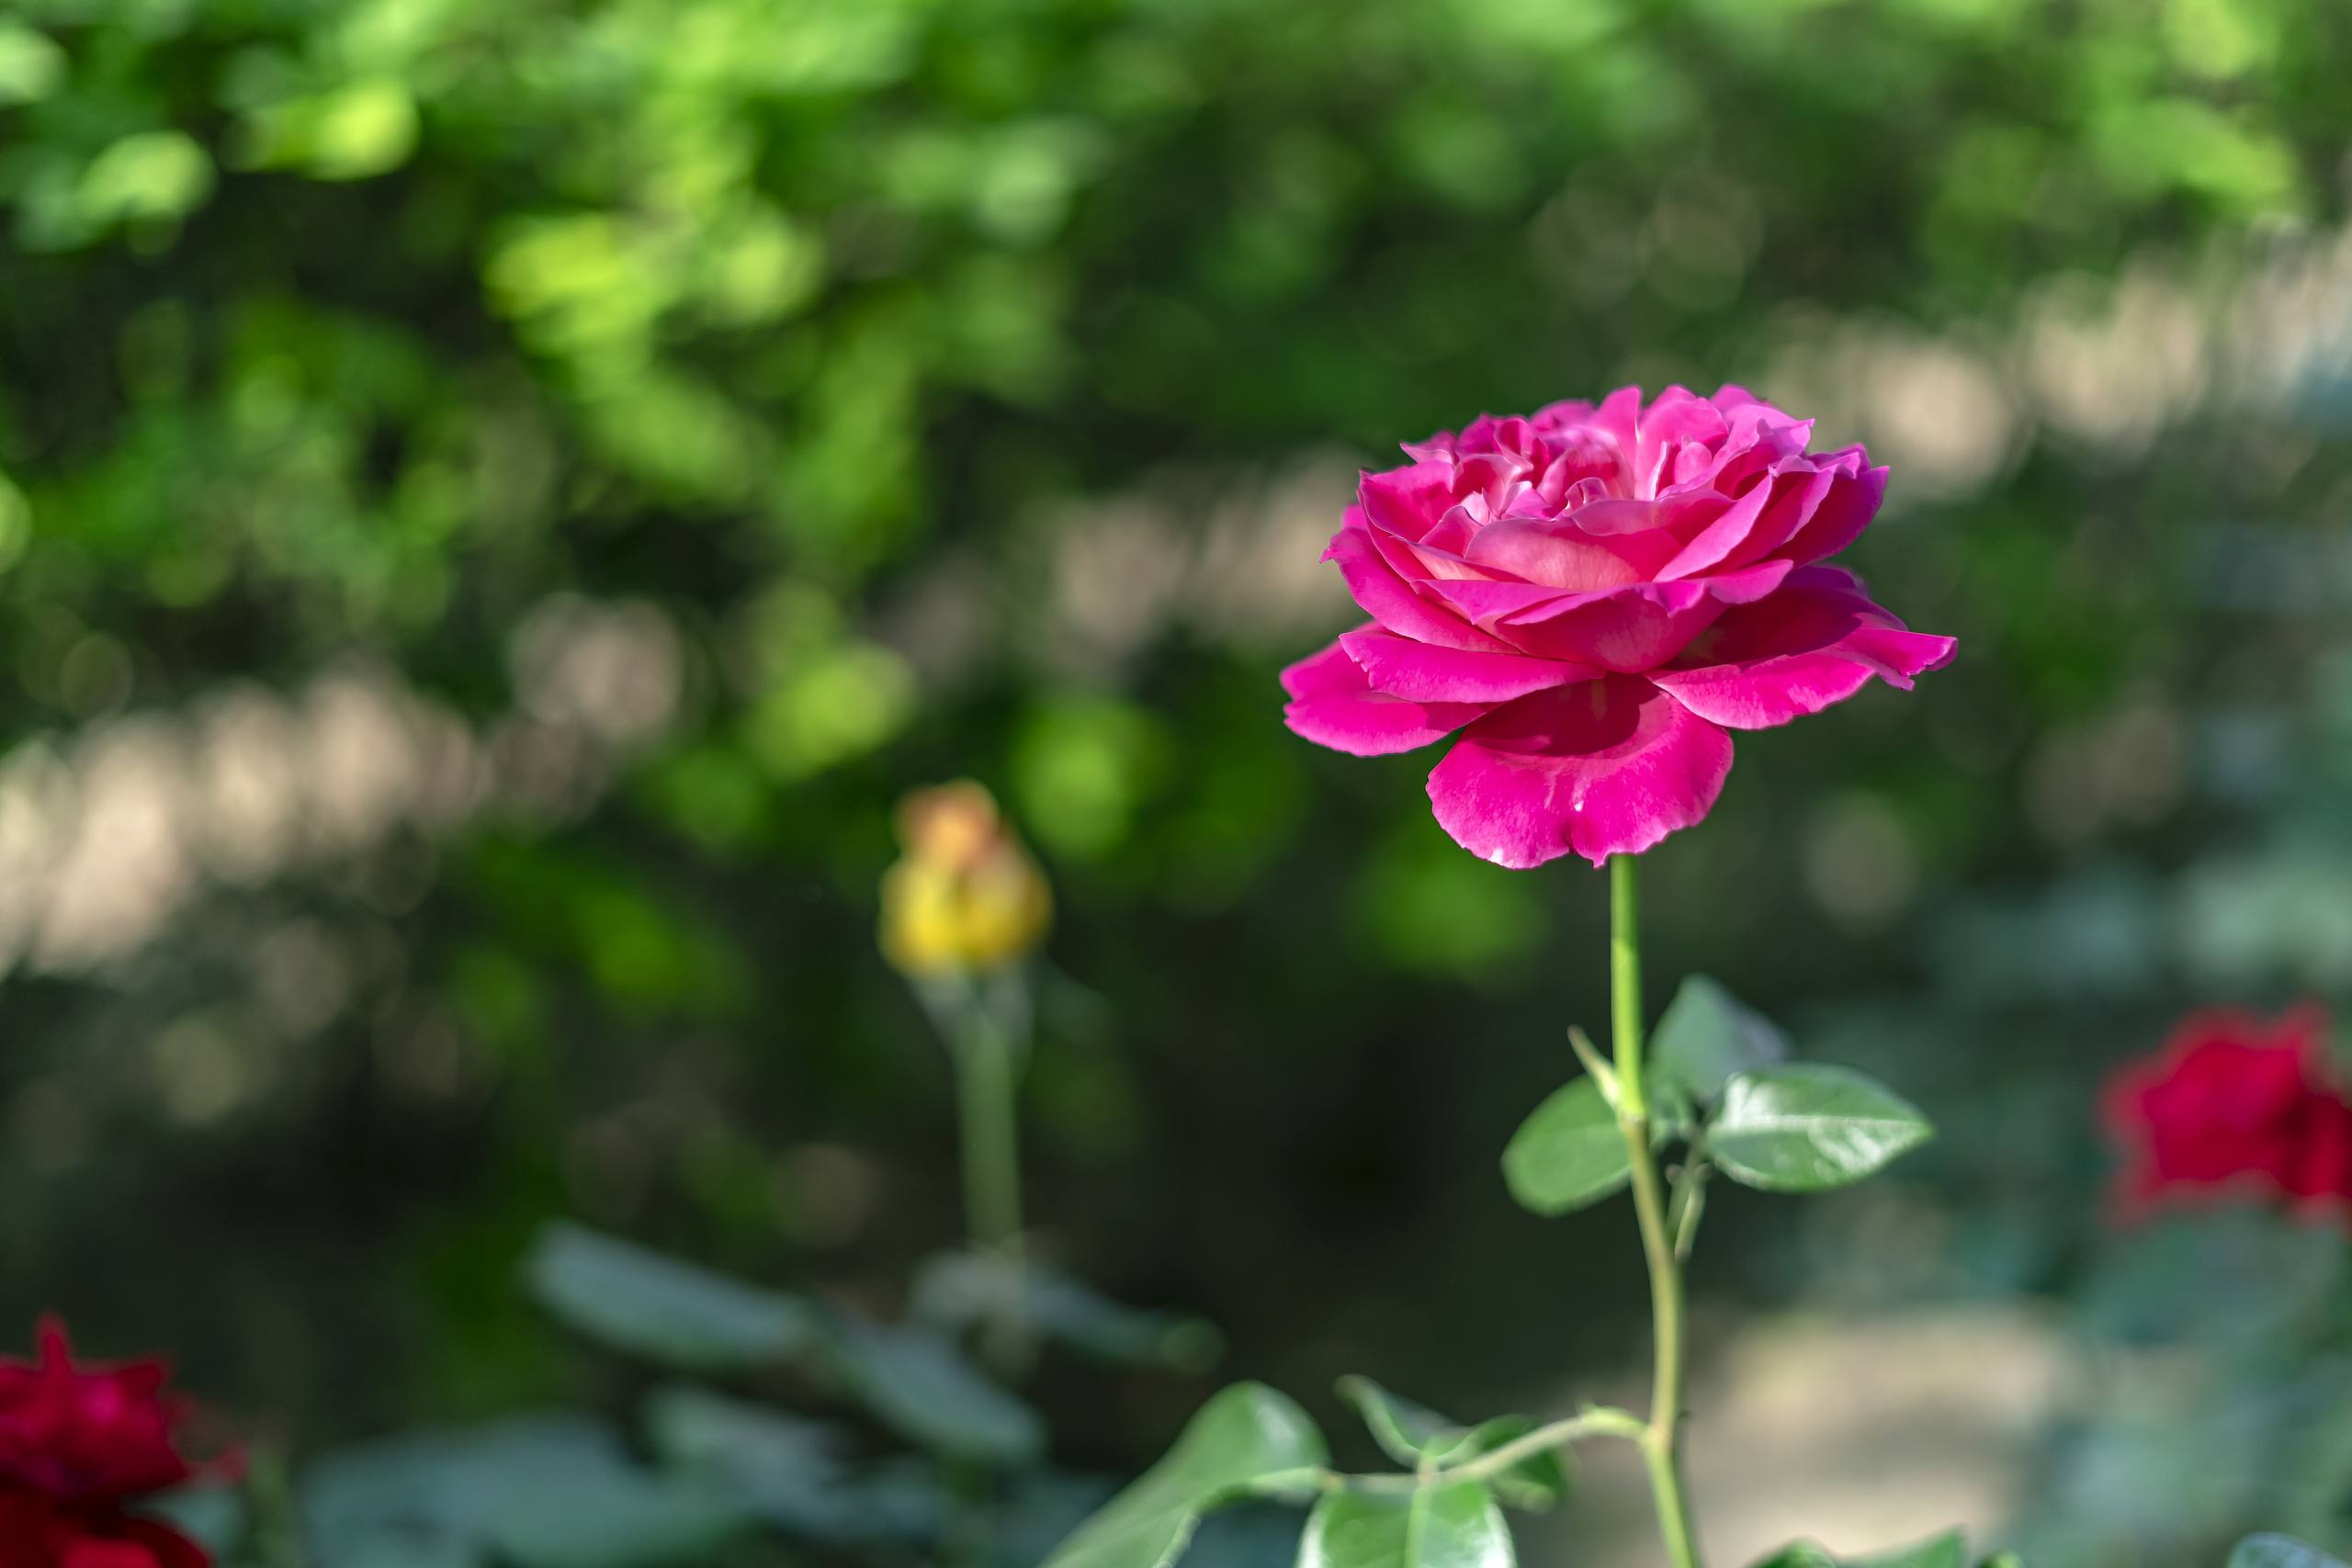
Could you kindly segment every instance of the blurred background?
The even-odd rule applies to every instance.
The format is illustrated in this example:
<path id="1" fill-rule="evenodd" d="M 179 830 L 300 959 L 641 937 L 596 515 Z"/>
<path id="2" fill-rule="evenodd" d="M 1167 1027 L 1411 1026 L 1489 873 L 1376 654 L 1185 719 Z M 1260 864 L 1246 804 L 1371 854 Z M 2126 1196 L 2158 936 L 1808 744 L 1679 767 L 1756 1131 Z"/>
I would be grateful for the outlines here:
<path id="1" fill-rule="evenodd" d="M 1057 1456 L 1106 1472 L 1147 1462 L 1221 1376 L 1266 1377 L 1340 1427 L 1331 1378 L 1351 1369 L 1468 1415 L 1634 1391 L 1647 1343 L 1631 1224 L 1616 1207 L 1545 1224 L 1509 1201 L 1495 1162 L 1522 1114 L 1573 1070 L 1563 1027 L 1605 1017 L 1603 880 L 1577 862 L 1514 874 L 1458 852 L 1428 818 L 1421 755 L 1363 763 L 1290 738 L 1272 675 L 1354 619 L 1321 549 L 1363 468 L 1435 429 L 1624 383 L 1740 381 L 1894 467 L 1886 513 L 1849 558 L 1914 626 L 1961 637 L 1951 670 L 1742 743 L 1722 806 L 1645 863 L 1651 1005 L 1700 970 L 1926 1107 L 1943 1135 L 1881 1184 L 1809 1203 L 1723 1191 L 1698 1260 L 1697 1488 L 1721 1554 L 1808 1532 L 1858 1550 L 1959 1521 L 2060 1564 L 2194 1564 L 2254 1524 L 2352 1545 L 2352 1313 L 2343 1236 L 2249 1213 L 2114 1229 L 2092 1106 L 2100 1076 L 2194 1003 L 2352 995 L 2352 12 L 2332 0 L 9 0 L 0 20 L 0 1330 L 56 1306 L 96 1352 L 160 1348 L 241 1427 L 300 1456 L 409 1425 L 613 1395 L 610 1372 L 533 1306 L 514 1265 L 542 1223 L 567 1216 L 744 1275 L 890 1312 L 910 1263 L 958 1234 L 948 1066 L 872 933 L 896 799 L 941 777 L 984 780 L 1038 852 L 1058 897 L 1027 1099 L 1031 1216 L 1048 1252 L 1120 1299 L 1203 1313 L 1230 1341 L 1217 1374 L 1047 1375 Z M 1621 1506 L 1606 1466 L 1590 1509 L 1539 1540 L 1591 1541 Z"/>

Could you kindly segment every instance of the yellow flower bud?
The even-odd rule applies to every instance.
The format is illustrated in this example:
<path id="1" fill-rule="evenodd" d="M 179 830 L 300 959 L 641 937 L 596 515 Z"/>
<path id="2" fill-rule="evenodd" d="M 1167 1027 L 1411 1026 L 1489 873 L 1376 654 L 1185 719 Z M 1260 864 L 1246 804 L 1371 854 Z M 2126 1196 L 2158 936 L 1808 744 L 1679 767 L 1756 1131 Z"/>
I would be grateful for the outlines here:
<path id="1" fill-rule="evenodd" d="M 888 961 L 910 976 L 921 977 L 1002 967 L 1023 959 L 1043 939 L 1051 920 L 1051 894 L 1042 872 L 1003 820 L 990 794 L 977 783 L 960 781 L 911 794 L 899 807 L 898 833 L 905 854 L 886 872 L 881 886 L 880 943 Z"/>

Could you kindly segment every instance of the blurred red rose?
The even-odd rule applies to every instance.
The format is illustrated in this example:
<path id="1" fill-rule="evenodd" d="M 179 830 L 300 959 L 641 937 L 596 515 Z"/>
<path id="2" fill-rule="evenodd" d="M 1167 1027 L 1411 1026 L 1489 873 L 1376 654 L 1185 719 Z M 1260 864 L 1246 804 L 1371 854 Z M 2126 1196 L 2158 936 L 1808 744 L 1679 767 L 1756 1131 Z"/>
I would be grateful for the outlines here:
<path id="1" fill-rule="evenodd" d="M 212 1568 L 209 1553 L 181 1533 L 160 1522 L 125 1516 L 117 1507 L 74 1508 L 33 1492 L 0 1493 L 0 1568 Z"/>
<path id="2" fill-rule="evenodd" d="M 160 1361 L 74 1365 L 62 1325 L 46 1318 L 37 1329 L 38 1355 L 29 1362 L 0 1359 L 0 1568 L 209 1568 L 205 1551 L 170 1527 L 127 1513 L 127 1504 L 189 1480 L 200 1469 L 181 1449 L 179 1429 L 189 1410 L 186 1399 L 167 1392 L 168 1371 Z M 233 1464 L 233 1457 L 204 1466 L 218 1471 Z"/>
<path id="3" fill-rule="evenodd" d="M 2185 1018 L 2155 1057 L 2120 1068 L 2109 1084 L 2102 1101 L 2106 1124 L 2128 1153 L 2119 1193 L 2127 1210 L 2141 1211 L 2162 1200 L 2245 1195 L 2352 1215 L 2352 1106 L 2333 1083 L 2325 1053 L 2326 1019 L 2317 1009 L 2304 1007 L 2272 1021 L 2241 1011 L 2208 1010 Z"/>

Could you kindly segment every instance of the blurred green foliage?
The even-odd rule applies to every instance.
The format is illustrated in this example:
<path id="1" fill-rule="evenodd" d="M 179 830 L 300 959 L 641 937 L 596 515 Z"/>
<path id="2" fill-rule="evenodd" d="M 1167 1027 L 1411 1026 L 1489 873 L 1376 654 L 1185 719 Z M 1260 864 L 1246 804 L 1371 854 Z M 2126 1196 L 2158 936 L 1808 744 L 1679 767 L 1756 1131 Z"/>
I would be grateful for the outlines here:
<path id="1" fill-rule="evenodd" d="M 1895 463 L 1895 509 L 1856 555 L 1890 604 L 1963 644 L 1954 671 L 1749 745 L 1716 818 L 1653 858 L 1656 984 L 1702 966 L 1901 1088 L 1948 1131 L 1905 1179 L 1910 1244 L 1841 1202 L 1801 1220 L 1755 1201 L 1710 1225 L 1755 1237 L 1697 1288 L 1749 1305 L 1802 1297 L 1830 1262 L 1892 1299 L 2070 1289 L 2098 1232 L 2088 1086 L 2191 998 L 2352 992 L 2352 709 L 2340 517 L 2352 491 L 2343 221 L 2352 13 L 2331 0 L 17 0 L 0 10 L 0 941 L 12 961 L 0 1097 L 0 1303 L 62 1305 L 94 1341 L 175 1345 L 198 1381 L 300 1445 L 599 1388 L 538 1326 L 512 1266 L 542 1220 L 568 1212 L 746 1273 L 874 1297 L 954 1228 L 945 1069 L 869 940 L 890 803 L 908 784 L 967 773 L 996 784 L 1055 871 L 1065 912 L 1033 1084 L 1039 1223 L 1116 1295 L 1195 1305 L 1234 1330 L 1239 1369 L 1305 1389 L 1360 1363 L 1467 1409 L 1510 1406 L 1532 1348 L 1589 1370 L 1623 1352 L 1626 1302 L 1591 1298 L 1578 1239 L 1510 1213 L 1491 1151 L 1562 1070 L 1561 1024 L 1600 1016 L 1598 879 L 1504 874 L 1453 853 L 1427 818 L 1414 762 L 1351 765 L 1283 736 L 1271 674 L 1347 619 L 1312 559 L 1362 465 L 1438 426 L 1635 378 L 1747 379 Z M 1129 1468 L 1157 1450 L 1201 1391 L 1141 1377 L 1055 1410 L 1072 1457 Z M 2241 1518 L 2141 1530 L 2114 1561 L 2203 1562 Z M 1435 1343 L 1416 1322 L 1460 1292 L 1498 1303 L 1480 1344 Z"/>

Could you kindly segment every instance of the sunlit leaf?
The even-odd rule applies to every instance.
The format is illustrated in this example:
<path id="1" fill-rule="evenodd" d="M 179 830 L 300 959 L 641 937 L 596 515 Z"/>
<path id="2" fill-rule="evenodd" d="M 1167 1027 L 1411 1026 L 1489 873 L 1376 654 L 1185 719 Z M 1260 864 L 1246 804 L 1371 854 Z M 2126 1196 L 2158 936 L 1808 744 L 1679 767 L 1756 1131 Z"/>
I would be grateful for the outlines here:
<path id="1" fill-rule="evenodd" d="M 1322 1438 L 1302 1410 L 1285 1396 L 1259 1383 L 1242 1383 L 1220 1392 L 1194 1416 L 1168 1454 L 1079 1529 L 1047 1561 L 1046 1568 L 1162 1568 L 1179 1559 L 1205 1511 L 1264 1488 L 1296 1485 L 1301 1473 L 1325 1464 L 1329 1455 Z"/>
<path id="2" fill-rule="evenodd" d="M 1508 1527 L 1487 1487 L 1476 1482 L 1459 1482 L 1393 1494 L 1335 1493 L 1322 1499 L 1310 1516 L 1298 1561 L 1299 1568 L 1510 1568 L 1517 1561 Z"/>
<path id="3" fill-rule="evenodd" d="M 1838 1066 L 1804 1063 L 1746 1072 L 1732 1077 L 1706 1134 L 1707 1154 L 1727 1175 L 1746 1185 L 1776 1191 L 1803 1192 L 1838 1187 L 1864 1179 L 1931 1137 L 1931 1127 L 1913 1107 L 1864 1075 Z"/>

